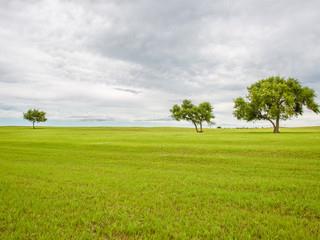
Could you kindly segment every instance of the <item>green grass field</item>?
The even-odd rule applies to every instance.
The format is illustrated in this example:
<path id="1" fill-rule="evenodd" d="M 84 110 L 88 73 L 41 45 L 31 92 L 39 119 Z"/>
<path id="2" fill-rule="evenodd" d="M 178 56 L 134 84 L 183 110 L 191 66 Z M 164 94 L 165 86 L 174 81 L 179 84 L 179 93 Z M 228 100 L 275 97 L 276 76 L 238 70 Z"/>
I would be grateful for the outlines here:
<path id="1" fill-rule="evenodd" d="M 270 129 L 240 130 L 227 130 L 223 129 L 207 130 L 202 134 L 196 134 L 193 129 L 165 128 L 41 128 L 35 130 L 25 127 L 0 127 L 0 239 L 261 239 L 320 239 L 320 127 L 291 129 L 282 129 L 282 134 L 272 134 Z"/>

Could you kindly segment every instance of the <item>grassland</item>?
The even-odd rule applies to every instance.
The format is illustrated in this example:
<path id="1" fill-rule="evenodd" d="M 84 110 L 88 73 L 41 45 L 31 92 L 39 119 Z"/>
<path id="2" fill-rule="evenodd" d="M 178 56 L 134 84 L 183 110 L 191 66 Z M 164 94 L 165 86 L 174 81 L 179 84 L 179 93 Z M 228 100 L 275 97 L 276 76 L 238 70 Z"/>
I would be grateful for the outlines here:
<path id="1" fill-rule="evenodd" d="M 0 127 L 0 239 L 261 239 L 320 239 L 320 127 L 311 128 L 283 129 L 281 134 L 272 134 L 270 129 L 258 130 L 227 130 L 223 129 L 209 130 L 202 134 L 196 134 L 193 129 L 161 128 L 40 128 L 35 130 L 25 127 Z"/>

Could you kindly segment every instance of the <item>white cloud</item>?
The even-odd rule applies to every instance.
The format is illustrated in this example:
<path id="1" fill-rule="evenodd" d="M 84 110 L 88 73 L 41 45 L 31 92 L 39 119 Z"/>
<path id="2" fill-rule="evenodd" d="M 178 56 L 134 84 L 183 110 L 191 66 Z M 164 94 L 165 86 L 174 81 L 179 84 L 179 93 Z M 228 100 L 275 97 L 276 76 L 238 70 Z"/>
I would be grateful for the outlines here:
<path id="1" fill-rule="evenodd" d="M 239 95 L 244 95 L 248 84 L 270 75 L 277 74 L 299 78 L 303 84 L 312 87 L 320 94 L 320 46 L 318 42 L 320 30 L 316 23 L 320 22 L 319 1 L 302 2 L 298 1 L 212 1 L 206 0 L 198 2 L 190 0 L 160 1 L 141 0 L 137 1 L 116 0 L 112 1 L 68 1 L 56 0 L 12 1 L 0 0 L 0 118 L 20 118 L 23 111 L 30 107 L 37 107 L 45 109 L 51 118 L 69 119 L 75 116 L 82 116 L 87 119 L 139 120 L 148 119 L 167 119 L 171 105 L 185 98 L 193 98 L 196 102 L 207 100 L 212 102 L 216 111 L 216 122 L 220 124 L 243 126 L 243 122 L 238 121 L 232 117 L 232 100 Z M 320 124 L 319 117 L 308 112 L 305 117 L 287 123 L 292 124 L 314 125 Z"/>

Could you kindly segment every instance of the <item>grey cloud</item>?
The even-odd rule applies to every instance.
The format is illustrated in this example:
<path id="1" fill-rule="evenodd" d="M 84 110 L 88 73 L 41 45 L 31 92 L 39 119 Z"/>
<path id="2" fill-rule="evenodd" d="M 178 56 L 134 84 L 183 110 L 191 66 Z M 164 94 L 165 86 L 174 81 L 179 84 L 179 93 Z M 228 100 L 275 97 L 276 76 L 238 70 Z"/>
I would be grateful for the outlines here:
<path id="1" fill-rule="evenodd" d="M 19 107 L 12 105 L 4 104 L 0 103 L 0 109 L 2 110 L 9 111 L 16 110 L 20 110 Z"/>
<path id="2" fill-rule="evenodd" d="M 122 88 L 114 88 L 115 90 L 127 92 L 134 94 L 138 94 L 142 91 L 132 90 L 134 89 Z"/>

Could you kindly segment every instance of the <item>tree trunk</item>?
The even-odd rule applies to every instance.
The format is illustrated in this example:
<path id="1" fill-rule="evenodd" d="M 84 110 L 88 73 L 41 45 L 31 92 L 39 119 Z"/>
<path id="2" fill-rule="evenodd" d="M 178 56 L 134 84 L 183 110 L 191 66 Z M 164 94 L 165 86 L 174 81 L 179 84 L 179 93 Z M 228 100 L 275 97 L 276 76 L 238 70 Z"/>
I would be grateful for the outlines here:
<path id="1" fill-rule="evenodd" d="M 33 123 L 33 129 L 35 129 L 35 122 L 33 120 L 32 125 Z"/>
<path id="2" fill-rule="evenodd" d="M 280 123 L 279 119 L 280 121 L 279 117 L 276 119 L 276 123 L 274 127 L 274 131 L 272 132 L 276 133 L 280 133 L 279 129 L 280 125 Z"/>
<path id="3" fill-rule="evenodd" d="M 195 122 L 193 121 L 191 122 L 194 124 L 196 132 L 198 133 L 198 131 L 199 133 L 198 128 Z"/>
<path id="4" fill-rule="evenodd" d="M 200 122 L 199 126 L 200 124 L 200 131 L 198 132 L 202 133 L 203 132 L 202 127 L 202 122 Z"/>

